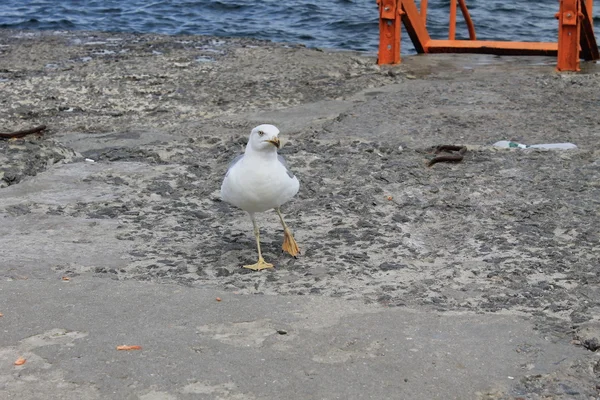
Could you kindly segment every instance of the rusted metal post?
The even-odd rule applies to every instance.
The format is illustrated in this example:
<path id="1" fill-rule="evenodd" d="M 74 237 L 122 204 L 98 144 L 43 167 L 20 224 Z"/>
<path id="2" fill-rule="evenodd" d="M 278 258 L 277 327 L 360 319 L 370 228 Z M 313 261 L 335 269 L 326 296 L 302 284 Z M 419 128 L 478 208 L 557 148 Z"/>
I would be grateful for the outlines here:
<path id="1" fill-rule="evenodd" d="M 558 52 L 557 71 L 580 71 L 579 45 L 581 32 L 581 20 L 583 16 L 581 9 L 580 0 L 560 0 L 560 7 L 557 16 L 559 22 L 558 43 Z"/>
<path id="2" fill-rule="evenodd" d="M 400 5 L 402 0 L 378 0 L 380 13 L 379 26 L 380 36 L 378 58 L 378 64 L 396 64 L 400 63 L 401 18 L 400 19 L 401 12 Z"/>
<path id="3" fill-rule="evenodd" d="M 451 0 L 450 5 L 450 10 L 449 31 L 449 40 L 455 40 L 456 32 L 456 28 L 457 6 L 457 0 Z"/>

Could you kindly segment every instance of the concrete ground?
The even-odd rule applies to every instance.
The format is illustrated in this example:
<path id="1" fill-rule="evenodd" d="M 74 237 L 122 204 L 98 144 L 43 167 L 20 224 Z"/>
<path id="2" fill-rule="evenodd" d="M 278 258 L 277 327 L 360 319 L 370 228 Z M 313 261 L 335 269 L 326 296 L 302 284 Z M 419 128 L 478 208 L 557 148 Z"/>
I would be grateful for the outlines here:
<path id="1" fill-rule="evenodd" d="M 551 394 L 555 389 L 572 395 L 582 390 L 568 377 L 562 376 L 586 351 L 536 333 L 531 323 L 521 316 L 462 313 L 445 314 L 405 308 L 386 308 L 318 296 L 292 296 L 238 295 L 225 291 L 184 287 L 178 285 L 79 277 L 65 282 L 56 278 L 19 280 L 3 283 L 0 297 L 4 313 L 2 343 L 0 354 L 0 380 L 4 399 L 189 399 L 202 398 L 235 399 L 383 399 L 391 398 L 438 399 L 495 398 L 499 393 L 526 394 L 528 388 L 519 383 L 525 376 L 548 375 L 560 377 L 560 383 L 551 382 L 544 390 Z M 140 345 L 142 350 L 116 351 L 117 345 Z M 19 356 L 28 359 L 22 367 L 11 365 Z"/>
<path id="2" fill-rule="evenodd" d="M 598 97 L 600 70 L 591 63 L 582 74 L 555 74 L 552 59 L 454 55 L 408 57 L 401 66 L 378 68 L 372 56 L 347 52 L 328 52 L 252 40 L 76 32 L 21 32 L 0 30 L 0 132 L 47 124 L 47 134 L 0 143 L 0 398 L 14 399 L 600 399 L 600 305 L 599 236 L 600 163 Z M 302 183 L 299 195 L 283 209 L 303 252 L 296 260 L 280 253 L 281 230 L 274 215 L 264 213 L 259 220 L 265 257 L 277 267 L 257 274 L 238 267 L 256 258 L 250 221 L 244 213 L 219 201 L 218 190 L 228 162 L 241 151 L 251 128 L 263 122 L 277 124 L 287 142 L 281 151 Z M 573 142 L 580 148 L 571 151 L 499 150 L 489 145 L 505 138 L 527 143 Z M 462 163 L 425 166 L 435 144 L 465 144 L 468 150 Z M 116 350 L 119 345 L 141 345 L 140 350 Z"/>

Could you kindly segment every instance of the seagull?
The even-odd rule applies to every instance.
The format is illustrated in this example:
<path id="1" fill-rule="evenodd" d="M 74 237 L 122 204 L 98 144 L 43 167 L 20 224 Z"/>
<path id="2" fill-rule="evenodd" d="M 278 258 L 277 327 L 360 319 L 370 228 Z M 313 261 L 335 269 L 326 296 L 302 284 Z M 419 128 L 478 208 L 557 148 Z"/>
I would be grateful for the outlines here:
<path id="1" fill-rule="evenodd" d="M 273 268 L 273 264 L 268 263 L 263 259 L 261 251 L 259 229 L 255 217 L 255 213 L 274 209 L 279 217 L 284 233 L 283 250 L 296 258 L 300 251 L 291 231 L 284 221 L 279 207 L 292 199 L 297 193 L 299 189 L 299 182 L 297 178 L 288 168 L 284 158 L 276 152 L 280 147 L 279 128 L 269 124 L 264 124 L 256 127 L 251 131 L 245 153 L 238 156 L 232 161 L 228 168 L 221 187 L 221 199 L 247 212 L 252 220 L 258 253 L 258 263 L 242 266 L 252 270 L 260 270 L 268 268 Z"/>

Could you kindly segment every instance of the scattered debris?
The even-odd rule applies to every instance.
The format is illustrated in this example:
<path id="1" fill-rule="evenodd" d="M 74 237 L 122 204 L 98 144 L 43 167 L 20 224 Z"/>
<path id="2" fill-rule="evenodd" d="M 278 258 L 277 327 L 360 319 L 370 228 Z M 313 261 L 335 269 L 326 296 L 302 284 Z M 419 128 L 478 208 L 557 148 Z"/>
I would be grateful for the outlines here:
<path id="1" fill-rule="evenodd" d="M 588 339 L 583 342 L 583 346 L 587 349 L 593 352 L 595 352 L 600 349 L 600 341 L 596 338 L 590 338 L 592 339 Z"/>
<path id="2" fill-rule="evenodd" d="M 40 134 L 47 128 L 46 125 L 42 125 L 29 129 L 22 130 L 6 133 L 0 133 L 0 139 L 4 139 L 21 138 L 30 134 L 38 133 Z"/>
<path id="3" fill-rule="evenodd" d="M 577 149 L 576 145 L 572 143 L 549 143 L 541 144 L 527 145 L 515 142 L 504 140 L 497 142 L 493 144 L 494 147 L 505 148 L 518 148 L 525 149 L 529 148 L 548 149 L 560 149 L 564 150 L 573 149 Z"/>
<path id="4" fill-rule="evenodd" d="M 116 347 L 117 350 L 129 351 L 132 350 L 141 350 L 142 348 L 141 346 L 137 345 L 121 345 Z"/>
<path id="5" fill-rule="evenodd" d="M 589 350 L 593 352 L 600 350 L 600 321 L 591 321 L 584 324 L 577 330 L 576 336 L 573 341 L 573 344 L 580 345 Z"/>
<path id="6" fill-rule="evenodd" d="M 26 363 L 26 359 L 22 357 L 19 357 L 14 363 L 15 366 L 20 366 Z"/>
<path id="7" fill-rule="evenodd" d="M 436 156 L 428 162 L 427 166 L 430 167 L 439 162 L 452 162 L 456 163 L 462 161 L 467 150 L 467 146 L 447 145 L 440 145 L 435 148 L 434 153 Z M 442 152 L 449 153 L 442 155 L 436 155 Z M 456 151 L 459 153 L 452 153 Z"/>

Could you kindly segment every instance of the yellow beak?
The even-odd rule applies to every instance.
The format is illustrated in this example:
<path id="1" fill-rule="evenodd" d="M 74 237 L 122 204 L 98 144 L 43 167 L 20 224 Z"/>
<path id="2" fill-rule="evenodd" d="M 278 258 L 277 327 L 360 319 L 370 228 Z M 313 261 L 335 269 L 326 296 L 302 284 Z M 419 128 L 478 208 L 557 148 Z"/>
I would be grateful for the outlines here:
<path id="1" fill-rule="evenodd" d="M 277 137 L 270 140 L 267 141 L 272 144 L 277 148 L 279 149 L 280 147 L 280 142 L 278 138 Z"/>

